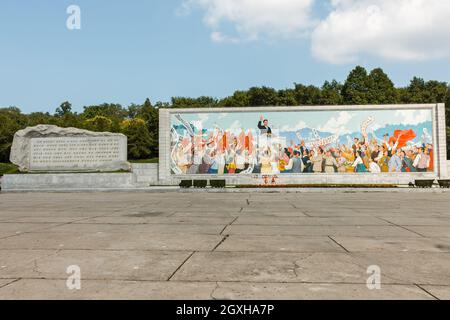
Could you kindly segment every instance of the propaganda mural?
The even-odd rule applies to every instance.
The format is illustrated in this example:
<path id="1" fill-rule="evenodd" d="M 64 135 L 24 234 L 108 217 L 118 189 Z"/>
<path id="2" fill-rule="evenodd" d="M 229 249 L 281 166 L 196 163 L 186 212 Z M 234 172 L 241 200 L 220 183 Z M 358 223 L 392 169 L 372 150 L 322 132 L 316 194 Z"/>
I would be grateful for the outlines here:
<path id="1" fill-rule="evenodd" d="M 170 155 L 171 173 L 178 175 L 213 174 L 224 175 L 243 175 L 262 174 L 266 175 L 291 174 L 374 174 L 434 172 L 433 132 L 432 113 L 430 109 L 393 110 L 292 111 L 270 112 L 265 113 L 247 112 L 171 113 L 171 138 Z"/>

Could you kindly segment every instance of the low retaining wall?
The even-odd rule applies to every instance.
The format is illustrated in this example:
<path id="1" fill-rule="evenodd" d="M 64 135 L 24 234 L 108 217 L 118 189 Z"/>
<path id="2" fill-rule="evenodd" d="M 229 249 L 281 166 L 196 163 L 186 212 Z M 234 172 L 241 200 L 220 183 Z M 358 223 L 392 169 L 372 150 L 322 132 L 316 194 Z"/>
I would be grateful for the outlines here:
<path id="1" fill-rule="evenodd" d="M 158 164 L 137 164 L 132 164 L 132 172 L 128 173 L 58 173 L 36 174 L 14 174 L 4 175 L 1 179 L 1 187 L 2 191 L 24 191 L 28 190 L 32 191 L 43 190 L 68 190 L 101 189 L 129 189 L 149 187 L 151 185 L 158 185 Z"/>
<path id="2" fill-rule="evenodd" d="M 83 189 L 133 188 L 132 177 L 132 173 L 74 173 L 72 174 L 20 174 L 4 175 L 1 180 L 2 191 L 29 190 L 68 190 L 72 189 L 76 190 Z"/>
<path id="3" fill-rule="evenodd" d="M 158 164 L 132 164 L 132 173 L 83 173 L 61 174 L 16 174 L 6 175 L 1 178 L 1 185 L 2 191 L 16 191 L 61 190 L 106 189 L 133 189 L 144 188 L 152 186 L 175 186 L 179 184 L 181 180 L 198 179 L 203 179 L 207 180 L 216 179 L 225 179 L 228 185 L 256 185 L 263 184 L 263 180 L 261 176 L 256 175 L 252 176 L 217 176 L 213 175 L 175 176 L 169 180 L 161 181 L 158 180 Z M 437 179 L 438 177 L 434 174 L 388 174 L 384 175 L 356 174 L 340 175 L 318 174 L 300 174 L 296 177 L 279 175 L 276 182 L 280 185 L 287 184 L 379 184 L 406 185 L 416 179 Z M 448 161 L 449 172 L 450 172 L 450 161 Z"/>
<path id="4" fill-rule="evenodd" d="M 435 174 L 388 174 L 384 175 L 376 174 L 347 174 L 349 175 L 341 174 L 332 175 L 328 174 L 300 174 L 296 176 L 288 176 L 278 175 L 275 182 L 280 185 L 293 184 L 332 184 L 336 185 L 341 184 L 364 184 L 366 185 L 373 184 L 407 185 L 417 179 L 439 179 Z M 261 175 L 250 176 L 226 176 L 204 175 L 196 175 L 194 176 L 176 176 L 171 179 L 166 181 L 165 185 L 173 185 L 177 184 L 182 180 L 207 180 L 222 179 L 226 180 L 227 185 L 259 185 L 265 183 Z"/>

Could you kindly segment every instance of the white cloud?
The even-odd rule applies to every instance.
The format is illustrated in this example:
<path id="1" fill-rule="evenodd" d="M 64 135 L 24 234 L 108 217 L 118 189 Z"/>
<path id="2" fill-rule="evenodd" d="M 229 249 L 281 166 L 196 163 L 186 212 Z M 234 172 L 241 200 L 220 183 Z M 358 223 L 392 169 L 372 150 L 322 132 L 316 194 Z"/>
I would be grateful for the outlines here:
<path id="1" fill-rule="evenodd" d="M 446 0 L 328 0 L 330 4 L 324 18 L 320 18 L 312 11 L 317 0 L 183 0 L 179 12 L 188 14 L 194 9 L 203 10 L 203 21 L 211 31 L 210 37 L 213 42 L 222 43 L 235 43 L 265 39 L 310 39 L 312 53 L 316 58 L 333 64 L 352 63 L 364 56 L 370 56 L 397 61 L 420 61 L 450 56 L 450 1 Z"/>
<path id="2" fill-rule="evenodd" d="M 312 49 L 313 55 L 322 60 L 336 64 L 354 62 L 362 55 L 369 55 L 394 60 L 400 60 L 419 61 L 450 56 L 450 43 L 449 39 L 450 25 L 450 1 L 446 0 L 331 0 L 332 10 L 328 17 L 321 22 L 312 33 Z"/>
<path id="3" fill-rule="evenodd" d="M 427 121 L 431 121 L 431 114 L 429 110 L 413 110 L 415 111 L 407 110 L 398 110 L 395 112 L 395 116 L 398 120 L 400 124 L 401 123 L 407 125 L 416 125 Z"/>
<path id="4" fill-rule="evenodd" d="M 288 125 L 283 126 L 281 129 L 282 132 L 296 132 L 307 127 L 307 124 L 303 121 L 299 121 L 296 125 L 292 126 Z"/>
<path id="5" fill-rule="evenodd" d="M 353 116 L 350 112 L 345 111 L 341 111 L 336 117 L 333 117 L 328 120 L 324 125 L 316 129 L 319 131 L 326 132 L 330 132 L 334 134 L 342 134 L 351 133 L 351 130 L 350 130 L 346 127 L 348 123 L 352 120 Z"/>
<path id="6" fill-rule="evenodd" d="M 194 8 L 199 8 L 205 11 L 203 19 L 206 25 L 212 29 L 211 39 L 216 42 L 231 42 L 235 43 L 241 41 L 256 40 L 266 36 L 271 37 L 279 37 L 286 38 L 304 36 L 307 30 L 313 26 L 313 21 L 311 18 L 311 10 L 315 0 L 184 0 L 180 11 L 188 13 Z M 230 24 L 233 30 L 232 35 L 223 30 Z"/>

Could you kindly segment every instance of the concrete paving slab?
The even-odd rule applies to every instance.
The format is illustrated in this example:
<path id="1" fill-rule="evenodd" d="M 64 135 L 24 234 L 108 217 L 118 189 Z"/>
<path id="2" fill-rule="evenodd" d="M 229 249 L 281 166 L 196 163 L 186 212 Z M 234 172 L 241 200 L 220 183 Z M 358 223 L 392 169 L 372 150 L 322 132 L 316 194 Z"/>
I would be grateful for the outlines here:
<path id="1" fill-rule="evenodd" d="M 22 223 L 34 223 L 32 224 L 40 223 L 49 224 L 47 223 L 56 224 L 60 224 L 78 221 L 81 221 L 89 218 L 85 217 L 60 217 L 56 216 L 44 217 L 25 217 L 11 216 L 0 222 Z"/>
<path id="2" fill-rule="evenodd" d="M 184 217 L 208 217 L 227 218 L 231 218 L 233 219 L 241 215 L 241 213 L 239 210 L 231 212 L 224 211 L 220 212 L 202 211 L 197 211 L 177 211 L 171 214 L 170 216 L 175 218 Z"/>
<path id="3" fill-rule="evenodd" d="M 367 266 L 356 264 L 352 257 L 343 253 L 284 253 L 224 252 L 198 252 L 193 255 L 180 269 L 172 279 L 184 281 L 188 280 L 195 281 L 274 282 L 309 282 L 332 283 L 366 283 L 366 274 Z"/>
<path id="4" fill-rule="evenodd" d="M 59 225 L 58 223 L 15 223 L 1 222 L 0 225 L 0 232 L 7 233 L 16 234 L 33 231 L 44 230 Z"/>
<path id="5" fill-rule="evenodd" d="M 371 236 L 378 237 L 418 237 L 420 236 L 412 232 L 396 226 L 291 226 L 255 225 L 233 225 L 227 226 L 223 233 L 223 234 L 256 235 L 291 235 L 314 236 L 348 236 L 367 237 Z"/>
<path id="6" fill-rule="evenodd" d="M 101 280 L 157 280 L 162 281 L 167 280 L 184 261 L 190 256 L 191 252 L 183 251 L 126 251 L 76 250 L 66 250 L 54 252 L 45 256 L 39 256 L 27 263 L 13 266 L 0 271 L 1 278 L 34 278 L 67 279 L 68 275 L 66 271 L 69 266 L 75 265 L 80 267 L 82 279 Z M 20 250 L 11 250 L 7 252 L 11 255 L 19 255 L 24 253 Z M 4 254 L 5 250 L 1 250 L 0 254 Z"/>
<path id="7" fill-rule="evenodd" d="M 174 280 L 217 281 L 281 282 L 345 283 L 366 283 L 368 277 L 367 271 L 370 266 L 379 266 L 381 270 L 382 283 L 389 284 L 406 284 L 411 285 L 416 283 L 436 285 L 450 284 L 450 254 L 422 253 L 407 253 L 387 252 L 379 253 L 375 252 L 346 254 L 340 253 L 269 253 L 249 253 L 241 254 L 237 252 L 214 252 L 210 253 L 202 252 L 193 255 L 174 276 Z M 417 261 L 427 261 L 427 264 L 418 264 Z"/>
<path id="8" fill-rule="evenodd" d="M 171 234 L 145 233 L 135 233 L 129 232 L 125 233 L 85 232 L 47 232 L 43 233 L 27 233 L 4 239 L 0 239 L 0 249 L 29 249 L 80 250 L 171 250 L 180 251 L 178 250 L 194 251 L 211 251 L 224 237 L 219 235 L 197 234 L 191 234 L 188 236 L 183 236 L 175 237 Z"/>
<path id="9" fill-rule="evenodd" d="M 408 226 L 408 230 L 409 229 L 418 233 L 419 233 L 424 236 L 429 237 L 450 237 L 450 226 Z"/>
<path id="10" fill-rule="evenodd" d="M 450 217 L 443 217 L 439 216 L 441 217 L 385 217 L 381 218 L 392 223 L 395 224 L 403 226 L 449 226 L 450 228 Z"/>
<path id="11" fill-rule="evenodd" d="M 265 209 L 265 210 L 250 208 L 245 208 L 245 207 L 239 212 L 238 216 L 264 217 L 306 217 L 306 215 L 302 210 L 296 209 L 285 209 L 281 210 L 277 209 Z"/>
<path id="12" fill-rule="evenodd" d="M 414 238 L 408 238 L 366 237 L 352 237 L 332 236 L 333 239 L 349 251 L 354 252 L 363 251 L 361 252 L 376 251 L 412 252 L 420 251 L 435 252 L 450 252 L 450 239 L 446 240 L 437 238 L 422 238 L 418 237 Z"/>
<path id="13" fill-rule="evenodd" d="M 274 293 L 286 298 L 391 299 L 426 299 L 434 295 L 444 297 L 450 282 L 449 278 L 450 200 L 448 194 L 430 193 L 346 193 L 342 192 L 298 193 L 156 193 L 103 192 L 99 193 L 42 193 L 0 194 L 0 236 L 10 237 L 0 240 L 0 298 L 12 292 L 16 297 L 73 297 L 77 299 L 102 298 L 146 298 L 149 291 L 153 298 L 195 298 L 226 297 L 259 298 Z M 66 265 L 77 261 L 82 264 L 83 290 L 75 294 L 65 293 Z M 367 266 L 380 266 L 383 292 L 366 292 Z M 32 227 L 23 234 L 14 232 L 25 227 Z M 177 291 L 177 284 L 189 283 Z M 219 234 L 230 223 L 223 236 Z M 34 231 L 44 226 L 50 229 Z"/>
<path id="14" fill-rule="evenodd" d="M 13 282 L 19 280 L 17 279 L 0 279 L 0 289 L 5 286 Z"/>
<path id="15" fill-rule="evenodd" d="M 420 286 L 423 288 L 431 294 L 441 300 L 450 300 L 450 286 L 436 286 L 422 285 L 424 286 Z"/>
<path id="16" fill-rule="evenodd" d="M 154 234 L 152 233 L 169 234 L 220 234 L 226 225 L 202 225 L 190 224 L 192 225 L 184 224 L 126 224 L 83 224 L 79 223 L 77 224 L 68 224 L 57 226 L 44 231 L 47 232 L 77 232 L 81 229 L 87 232 L 124 233 L 128 232 Z M 42 230 L 35 230 L 35 232 L 39 232 Z"/>
<path id="17" fill-rule="evenodd" d="M 287 283 L 261 283 L 229 282 L 219 282 L 212 295 L 215 299 L 242 300 L 256 300 L 260 299 L 269 300 L 314 300 L 318 299 L 329 300 L 387 300 L 391 299 L 408 300 L 414 300 L 421 299 L 430 300 L 434 298 L 416 286 L 410 285 L 382 285 L 380 290 L 369 290 L 365 284 L 319 284 Z"/>
<path id="18" fill-rule="evenodd" d="M 324 236 L 318 237 L 279 236 L 263 236 L 241 235 L 231 235 L 214 250 L 217 251 L 227 251 L 250 252 L 301 252 L 345 252 L 345 250 L 329 238 Z"/>
<path id="19" fill-rule="evenodd" d="M 237 225 L 277 225 L 279 226 L 283 225 L 314 226 L 366 226 L 387 225 L 391 225 L 390 223 L 374 217 L 274 217 L 266 216 L 262 217 L 258 216 L 239 216 L 237 220 L 232 224 Z"/>
<path id="20" fill-rule="evenodd" d="M 165 217 L 158 216 L 152 217 L 147 217 L 126 215 L 124 216 L 90 218 L 81 222 L 87 224 L 89 223 L 106 224 L 194 224 L 203 225 L 205 224 L 220 225 L 224 226 L 230 223 L 234 220 L 234 217 L 210 217 L 206 216 L 202 217 L 181 217 L 177 216 Z"/>
<path id="21" fill-rule="evenodd" d="M 57 250 L 0 250 L 0 279 L 4 279 L 19 278 L 22 276 L 20 272 L 16 272 L 23 266 L 31 264 L 36 260 L 40 258 L 46 257 L 57 253 Z M 18 277 L 14 276 L 18 274 L 20 275 Z"/>
<path id="22" fill-rule="evenodd" d="M 68 299 L 73 300 L 124 300 L 132 298 L 135 300 L 204 300 L 211 299 L 210 295 L 217 285 L 212 282 L 186 282 L 134 281 L 100 280 L 82 280 L 81 285 L 81 290 L 68 290 L 65 279 L 56 280 L 38 279 L 22 279 L 0 289 L 0 299 L 4 300 L 8 299 L 13 300 L 43 300 L 41 299 L 60 300 Z"/>
<path id="23" fill-rule="evenodd" d="M 382 282 L 389 283 L 393 282 L 399 284 L 442 285 L 450 285 L 450 253 L 418 252 L 395 252 L 383 251 L 381 252 L 360 252 L 351 254 L 356 263 L 366 265 L 376 265 L 380 267 L 382 275 Z"/>

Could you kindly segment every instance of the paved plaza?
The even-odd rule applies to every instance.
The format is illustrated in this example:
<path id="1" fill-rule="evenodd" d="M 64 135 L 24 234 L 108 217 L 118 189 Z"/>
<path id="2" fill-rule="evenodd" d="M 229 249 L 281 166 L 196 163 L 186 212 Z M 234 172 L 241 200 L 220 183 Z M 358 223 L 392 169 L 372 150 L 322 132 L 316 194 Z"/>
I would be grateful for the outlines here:
<path id="1" fill-rule="evenodd" d="M 322 193 L 244 193 L 111 192 L 104 193 L 0 193 L 0 299 L 450 299 L 450 193 L 403 192 L 349 193 L 340 192 Z M 81 290 L 68 290 L 67 283 L 69 266 L 79 266 L 81 273 Z M 371 266 L 379 266 L 381 273 L 381 289 L 369 290 L 366 284 Z"/>

